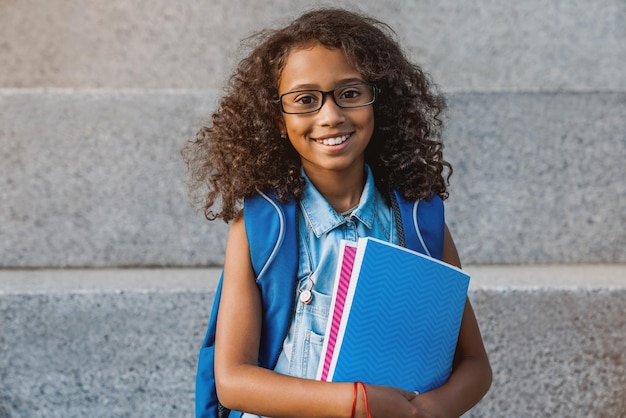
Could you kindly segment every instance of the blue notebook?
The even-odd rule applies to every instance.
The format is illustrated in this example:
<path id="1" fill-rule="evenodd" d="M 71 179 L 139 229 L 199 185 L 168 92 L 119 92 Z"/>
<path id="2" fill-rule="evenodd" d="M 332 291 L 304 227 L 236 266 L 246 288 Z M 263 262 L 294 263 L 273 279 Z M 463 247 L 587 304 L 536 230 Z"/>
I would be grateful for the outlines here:
<path id="1" fill-rule="evenodd" d="M 361 382 L 391 386 L 422 393 L 435 389 L 446 382 L 450 374 L 470 279 L 462 270 L 422 254 L 374 238 L 364 238 L 355 243 L 343 242 L 336 275 L 335 286 L 326 335 L 317 376 L 319 380 Z"/>

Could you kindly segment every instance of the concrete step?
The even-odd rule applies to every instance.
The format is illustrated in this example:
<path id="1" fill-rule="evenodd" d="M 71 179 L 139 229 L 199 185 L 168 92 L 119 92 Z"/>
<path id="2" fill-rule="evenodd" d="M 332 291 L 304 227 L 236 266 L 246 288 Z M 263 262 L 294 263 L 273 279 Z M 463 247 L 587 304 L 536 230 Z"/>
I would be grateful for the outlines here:
<path id="1" fill-rule="evenodd" d="M 224 0 L 177 2 L 163 0 L 130 2 L 122 0 L 81 4 L 68 0 L 29 0 L 0 3 L 0 87 L 190 88 L 194 89 L 219 88 L 239 55 L 237 49 L 241 38 L 255 31 L 288 19 L 307 9 L 321 4 L 317 0 Z M 548 2 L 537 0 L 518 2 L 497 2 L 486 0 L 463 2 L 452 0 L 421 2 L 403 0 L 375 1 L 336 0 L 322 4 L 358 8 L 383 20 L 396 30 L 399 38 L 418 62 L 422 63 L 446 91 L 625 91 L 626 34 L 623 29 L 626 10 L 623 0 Z"/>
<path id="2" fill-rule="evenodd" d="M 179 150 L 191 138 L 215 104 L 216 91 L 0 89 L 0 267 L 210 266 L 222 264 L 227 225 L 220 221 L 209 223 L 195 213 L 188 202 Z M 450 116 L 445 143 L 445 156 L 455 167 L 446 215 L 465 264 L 589 263 L 626 263 L 626 219 L 626 186 L 624 182 L 626 154 L 626 93 L 458 93 L 449 95 Z"/>
<path id="3" fill-rule="evenodd" d="M 0 191 L 3 204 L 0 208 L 0 266 L 32 267 L 154 265 L 163 266 L 213 265 L 222 263 L 226 228 L 224 222 L 210 224 L 195 214 L 186 193 L 184 169 L 179 150 L 184 143 L 194 137 L 201 121 L 213 105 L 213 94 L 199 92 L 99 91 L 35 91 L 13 90 L 0 92 Z"/>
<path id="4" fill-rule="evenodd" d="M 219 269 L 73 269 L 69 270 L 0 270 L 0 417 L 187 417 L 192 415 L 196 356 L 203 337 L 219 273 Z M 490 393 L 467 417 L 617 417 L 626 415 L 623 390 L 626 385 L 626 320 L 623 314 L 626 300 L 626 265 L 556 265 L 552 266 L 469 266 L 465 268 L 472 276 L 470 297 L 478 318 L 494 372 L 494 381 Z"/>
<path id="5" fill-rule="evenodd" d="M 578 263 L 626 262 L 626 184 L 623 180 L 626 175 L 626 94 L 583 94 L 524 94 L 481 94 L 469 93 L 450 95 L 450 117 L 444 153 L 455 169 L 451 182 L 451 197 L 448 203 L 448 221 L 457 239 L 465 263 L 479 264 Z"/>

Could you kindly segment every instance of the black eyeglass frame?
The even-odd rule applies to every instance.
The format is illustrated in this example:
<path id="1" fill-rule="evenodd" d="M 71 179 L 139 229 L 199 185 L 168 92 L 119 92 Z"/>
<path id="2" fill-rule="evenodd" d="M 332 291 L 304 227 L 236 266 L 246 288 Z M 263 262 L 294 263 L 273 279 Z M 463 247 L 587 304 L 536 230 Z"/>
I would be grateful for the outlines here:
<path id="1" fill-rule="evenodd" d="M 326 91 L 311 89 L 306 89 L 291 91 L 281 94 L 274 102 L 279 105 L 282 113 L 289 114 L 310 114 L 319 111 L 324 105 L 327 95 L 331 96 L 334 102 L 338 107 L 348 109 L 364 107 L 368 106 L 374 103 L 378 95 L 381 91 L 374 83 L 364 82 L 358 82 L 339 86 L 334 89 Z M 302 112 L 289 112 L 285 110 L 281 99 L 286 95 L 297 93 L 302 93 L 304 92 L 316 92 L 321 94 L 322 98 L 319 107 L 313 110 Z M 347 106 L 339 104 L 334 94 L 336 90 L 348 88 L 357 85 L 366 85 L 372 87 L 373 91 L 373 96 L 371 101 L 367 103 L 354 106 Z"/>

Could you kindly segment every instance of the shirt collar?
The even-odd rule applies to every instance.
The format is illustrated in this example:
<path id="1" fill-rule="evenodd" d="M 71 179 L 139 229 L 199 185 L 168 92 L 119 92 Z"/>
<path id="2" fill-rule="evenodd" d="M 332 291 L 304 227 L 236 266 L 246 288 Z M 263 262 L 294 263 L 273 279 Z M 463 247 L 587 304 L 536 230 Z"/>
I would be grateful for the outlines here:
<path id="1" fill-rule="evenodd" d="M 329 231 L 345 223 L 348 218 L 344 218 L 337 213 L 315 187 L 306 175 L 303 169 L 301 172 L 306 182 L 304 196 L 300 203 L 301 210 L 311 226 L 315 234 L 318 238 Z M 352 213 L 351 217 L 357 219 L 361 222 L 369 229 L 373 227 L 374 214 L 377 196 L 373 175 L 369 166 L 365 164 L 366 176 L 366 181 L 358 206 Z"/>

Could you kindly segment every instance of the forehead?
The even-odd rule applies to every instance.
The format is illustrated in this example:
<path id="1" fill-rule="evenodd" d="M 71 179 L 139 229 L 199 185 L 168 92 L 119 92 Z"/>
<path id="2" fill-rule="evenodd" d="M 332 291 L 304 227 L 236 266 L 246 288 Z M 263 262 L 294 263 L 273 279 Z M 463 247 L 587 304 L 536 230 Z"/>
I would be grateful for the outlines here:
<path id="1" fill-rule="evenodd" d="M 326 90 L 334 88 L 344 80 L 362 79 L 357 70 L 353 67 L 342 50 L 335 48 L 329 48 L 315 43 L 315 45 L 292 50 L 288 55 L 279 80 L 279 91 L 284 92 L 299 88 L 314 88 Z"/>

